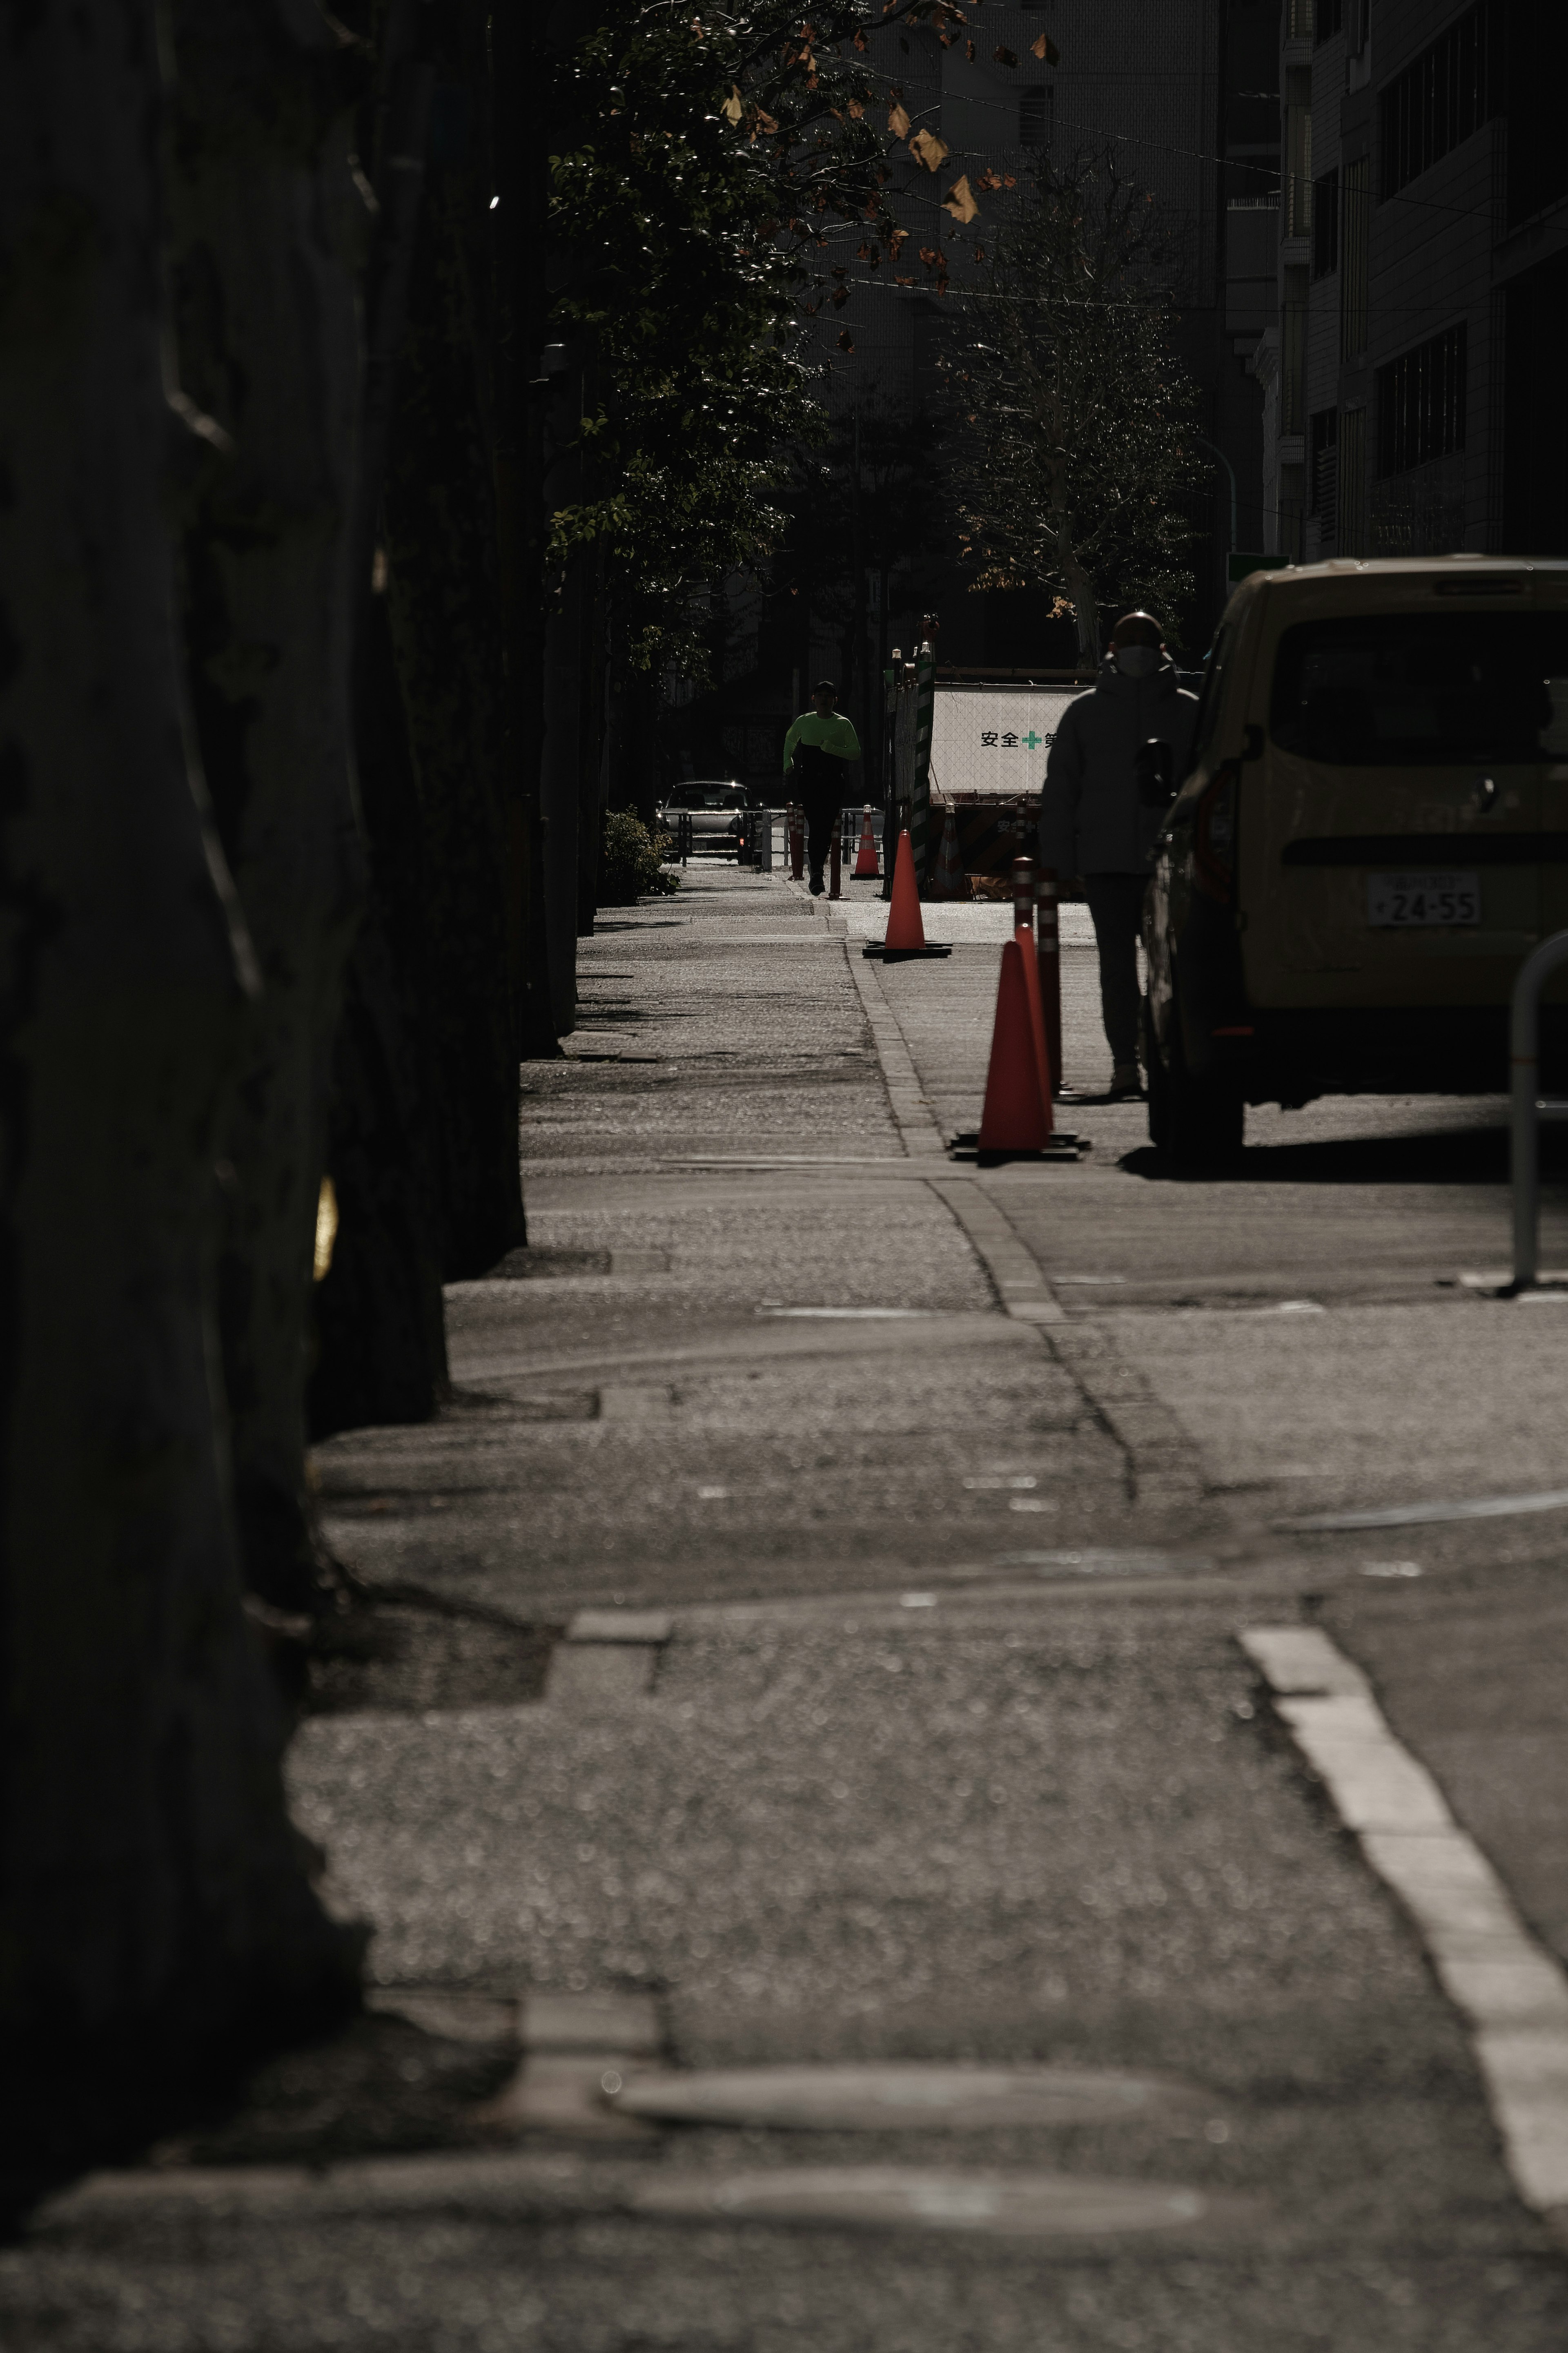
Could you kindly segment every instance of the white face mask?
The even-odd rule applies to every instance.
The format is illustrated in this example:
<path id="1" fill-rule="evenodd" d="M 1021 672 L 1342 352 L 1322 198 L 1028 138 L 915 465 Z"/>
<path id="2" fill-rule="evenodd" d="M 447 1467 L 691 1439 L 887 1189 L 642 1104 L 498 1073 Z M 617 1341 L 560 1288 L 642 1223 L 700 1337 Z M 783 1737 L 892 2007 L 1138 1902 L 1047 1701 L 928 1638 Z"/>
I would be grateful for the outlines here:
<path id="1" fill-rule="evenodd" d="M 1162 649 L 1141 643 L 1134 643 L 1119 648 L 1114 656 L 1117 668 L 1121 674 L 1135 681 L 1152 676 L 1159 667 L 1162 658 Z"/>

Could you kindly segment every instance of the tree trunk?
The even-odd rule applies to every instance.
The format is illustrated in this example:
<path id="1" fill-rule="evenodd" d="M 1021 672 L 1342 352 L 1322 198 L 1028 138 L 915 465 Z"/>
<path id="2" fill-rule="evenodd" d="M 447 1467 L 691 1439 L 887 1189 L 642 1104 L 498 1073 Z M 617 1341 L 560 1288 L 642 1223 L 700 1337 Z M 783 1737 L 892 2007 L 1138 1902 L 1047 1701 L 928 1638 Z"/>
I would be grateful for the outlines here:
<path id="1" fill-rule="evenodd" d="M 447 1383 L 442 1292 L 443 1209 L 436 1177 L 431 1106 L 438 1095 L 429 1068 L 424 1008 L 429 1000 L 426 925 L 427 853 L 406 740 L 384 596 L 372 598 L 355 663 L 359 769 L 372 872 L 371 902 L 347 968 L 344 1006 L 334 1053 L 327 1155 L 339 1211 L 331 1270 L 315 1287 L 316 1353 L 308 1398 L 310 1435 L 319 1439 L 344 1428 L 424 1420 L 434 1411 Z"/>
<path id="2" fill-rule="evenodd" d="M 347 567 L 353 505 L 359 339 L 347 244 L 365 217 L 349 176 L 338 42 L 310 0 L 173 0 L 177 78 L 171 214 L 176 341 L 183 388 L 230 437 L 231 455 L 208 466 L 190 502 L 184 538 L 185 621 L 197 728 L 219 828 L 265 978 L 226 1126 L 227 1227 L 220 1264 L 220 1320 L 246 1577 L 258 1594 L 288 1609 L 319 1606 L 328 1571 L 312 1530 L 304 1482 L 304 1389 L 316 1206 L 322 1171 L 331 1050 L 342 972 L 363 885 L 352 787 L 349 693 L 352 607 Z"/>
<path id="3" fill-rule="evenodd" d="M 518 1021 L 515 1043 L 523 1058 L 554 1057 L 559 1052 L 552 1008 L 545 916 L 546 892 L 541 797 L 543 618 L 540 593 L 543 527 L 543 406 L 537 385 L 548 298 L 538 262 L 547 236 L 549 179 L 548 78 L 541 71 L 534 25 L 518 9 L 500 9 L 490 19 L 495 185 L 499 201 L 494 214 L 497 311 L 496 469 L 501 627 L 506 670 L 510 925 Z"/>
<path id="4" fill-rule="evenodd" d="M 1100 631 L 1098 602 L 1094 586 L 1077 558 L 1064 525 L 1057 526 L 1057 554 L 1069 596 L 1073 604 L 1078 639 L 1078 668 L 1080 675 L 1097 676 L 1100 665 Z"/>
<path id="5" fill-rule="evenodd" d="M 213 1377 L 214 1135 L 245 1008 L 236 949 L 255 978 L 220 852 L 202 816 L 187 752 L 162 474 L 173 428 L 163 392 L 157 25 L 153 0 L 81 0 L 0 17 L 0 288 L 7 359 L 0 422 L 0 2028 L 8 2052 L 6 2172 L 45 2172 L 128 2101 L 167 2116 L 224 2046 L 317 2025 L 354 2000 L 351 1954 L 310 1893 L 283 1803 L 278 1704 L 247 1640 L 226 1462 Z"/>
<path id="6" fill-rule="evenodd" d="M 477 88 L 444 79 L 437 91 L 468 89 L 468 115 L 438 107 L 433 124 L 430 174 L 414 264 L 410 325 L 399 375 L 384 503 L 387 607 L 426 846 L 425 896 L 428 962 L 423 1017 L 443 1219 L 445 1278 L 481 1275 L 524 1237 L 517 1131 L 519 1009 L 513 997 L 514 928 L 507 899 L 520 851 L 507 794 L 507 696 L 500 621 L 498 520 L 490 432 L 492 332 L 478 248 L 488 205 L 488 166 L 479 138 L 483 114 Z"/>

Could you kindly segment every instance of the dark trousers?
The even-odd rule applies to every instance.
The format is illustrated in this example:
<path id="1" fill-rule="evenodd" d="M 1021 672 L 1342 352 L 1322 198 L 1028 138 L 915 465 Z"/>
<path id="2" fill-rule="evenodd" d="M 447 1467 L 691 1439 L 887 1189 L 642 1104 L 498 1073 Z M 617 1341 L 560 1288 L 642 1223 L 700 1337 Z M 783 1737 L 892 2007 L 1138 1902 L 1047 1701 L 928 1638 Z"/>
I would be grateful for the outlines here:
<path id="1" fill-rule="evenodd" d="M 826 786 L 814 783 L 802 787 L 801 797 L 807 824 L 807 859 L 811 881 L 819 883 L 823 879 L 823 869 L 829 851 L 833 821 L 842 807 L 842 787 L 836 782 Z"/>
<path id="2" fill-rule="evenodd" d="M 1142 873 L 1105 872 L 1083 876 L 1083 888 L 1094 927 L 1099 957 L 1103 1022 L 1113 1061 L 1120 1066 L 1137 1061 L 1141 995 L 1137 960 L 1142 908 L 1149 877 Z"/>

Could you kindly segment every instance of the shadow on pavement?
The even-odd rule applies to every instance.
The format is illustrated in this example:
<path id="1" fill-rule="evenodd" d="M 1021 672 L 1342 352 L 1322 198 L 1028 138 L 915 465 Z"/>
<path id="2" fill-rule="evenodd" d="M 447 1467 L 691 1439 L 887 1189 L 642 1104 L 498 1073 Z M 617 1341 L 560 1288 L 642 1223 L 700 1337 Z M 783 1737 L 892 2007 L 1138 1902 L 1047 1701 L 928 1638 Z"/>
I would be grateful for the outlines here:
<path id="1" fill-rule="evenodd" d="M 1233 1183 L 1483 1185 L 1507 1186 L 1510 1178 L 1508 1128 L 1500 1118 L 1496 1125 L 1409 1133 L 1394 1136 L 1363 1135 L 1285 1144 L 1248 1144 L 1237 1159 L 1209 1169 L 1177 1168 L 1148 1145 L 1121 1155 L 1116 1165 L 1126 1173 L 1148 1179 L 1177 1184 Z M 1568 1183 L 1568 1141 L 1542 1131 L 1542 1167 L 1545 1179 Z"/>

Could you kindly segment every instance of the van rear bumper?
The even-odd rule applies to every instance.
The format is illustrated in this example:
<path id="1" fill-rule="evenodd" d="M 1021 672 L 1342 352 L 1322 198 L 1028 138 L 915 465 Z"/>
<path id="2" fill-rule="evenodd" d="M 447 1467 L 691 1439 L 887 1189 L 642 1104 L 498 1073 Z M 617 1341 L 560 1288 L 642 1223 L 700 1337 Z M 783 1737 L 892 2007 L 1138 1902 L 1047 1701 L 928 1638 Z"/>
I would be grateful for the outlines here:
<path id="1" fill-rule="evenodd" d="M 1251 1025 L 1253 1036 L 1213 1037 L 1208 1067 L 1214 1077 L 1236 1085 L 1248 1102 L 1295 1104 L 1330 1093 L 1507 1093 L 1510 1083 L 1507 1008 L 1247 1010 L 1238 1020 Z M 1546 1091 L 1568 1092 L 1568 1006 L 1545 1006 L 1541 1012 L 1542 1081 Z"/>

